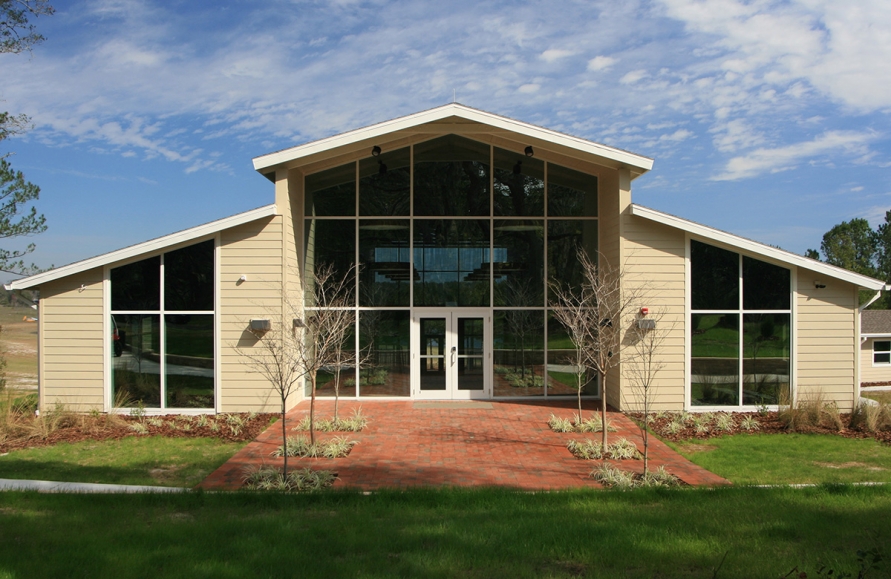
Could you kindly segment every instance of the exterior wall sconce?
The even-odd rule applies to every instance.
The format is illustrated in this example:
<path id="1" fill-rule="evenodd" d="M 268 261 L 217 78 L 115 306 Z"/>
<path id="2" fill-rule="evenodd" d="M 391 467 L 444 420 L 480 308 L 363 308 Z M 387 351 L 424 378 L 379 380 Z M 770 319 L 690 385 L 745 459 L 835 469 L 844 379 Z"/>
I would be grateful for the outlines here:
<path id="1" fill-rule="evenodd" d="M 382 149 L 378 146 L 374 145 L 376 146 L 373 146 L 371 154 L 375 157 L 379 157 L 381 155 Z"/>
<path id="2" fill-rule="evenodd" d="M 822 281 L 816 280 L 814 282 L 814 287 L 817 289 L 824 289 L 827 287 L 826 286 Z"/>
<path id="3" fill-rule="evenodd" d="M 304 322 L 301 318 L 294 318 L 293 321 L 293 328 L 296 329 L 301 328 L 305 328 L 306 326 Z"/>
<path id="4" fill-rule="evenodd" d="M 524 152 L 527 157 L 532 157 L 534 156 L 534 152 L 532 146 L 526 146 Z"/>

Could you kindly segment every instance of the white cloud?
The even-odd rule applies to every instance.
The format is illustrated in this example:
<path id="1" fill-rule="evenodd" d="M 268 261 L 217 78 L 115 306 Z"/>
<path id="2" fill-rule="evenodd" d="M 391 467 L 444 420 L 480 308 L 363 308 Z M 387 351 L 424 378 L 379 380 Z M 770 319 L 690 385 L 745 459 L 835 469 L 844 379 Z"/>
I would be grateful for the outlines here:
<path id="1" fill-rule="evenodd" d="M 837 154 L 863 154 L 869 142 L 875 139 L 875 134 L 850 131 L 830 131 L 812 140 L 774 148 L 760 148 L 745 155 L 732 158 L 727 162 L 724 172 L 714 177 L 713 180 L 735 180 L 754 177 L 763 173 L 784 171 L 794 168 L 797 163 L 832 153 Z"/>
<path id="2" fill-rule="evenodd" d="M 629 72 L 622 76 L 619 82 L 622 84 L 634 84 L 649 75 L 645 69 L 640 69 Z"/>
<path id="3" fill-rule="evenodd" d="M 587 70 L 594 72 L 610 69 L 617 61 L 617 59 L 611 57 L 599 55 L 589 60 L 587 64 Z"/>
<path id="4" fill-rule="evenodd" d="M 574 55 L 576 53 L 573 51 L 561 49 L 549 49 L 544 51 L 541 55 L 541 59 L 549 63 Z"/>
<path id="5" fill-rule="evenodd" d="M 525 94 L 534 93 L 540 90 L 541 85 L 536 83 L 530 83 L 528 84 L 523 84 L 518 88 L 518 92 Z"/>

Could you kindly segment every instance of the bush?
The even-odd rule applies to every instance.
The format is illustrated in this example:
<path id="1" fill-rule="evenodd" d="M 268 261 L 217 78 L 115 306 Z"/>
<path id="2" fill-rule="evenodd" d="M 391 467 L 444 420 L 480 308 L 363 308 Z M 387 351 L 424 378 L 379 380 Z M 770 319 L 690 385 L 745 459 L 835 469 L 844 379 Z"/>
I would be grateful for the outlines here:
<path id="1" fill-rule="evenodd" d="M 621 438 L 614 443 L 607 446 L 606 452 L 603 451 L 602 443 L 588 439 L 581 441 L 572 440 L 567 443 L 567 449 L 575 456 L 580 459 L 587 460 L 598 460 L 604 458 L 610 458 L 615 460 L 634 459 L 640 459 L 641 455 L 633 443 L 624 438 Z"/>
<path id="2" fill-rule="evenodd" d="M 347 456 L 350 452 L 352 448 L 358 442 L 349 440 L 344 437 L 337 437 L 324 441 L 318 441 L 314 444 L 305 436 L 287 437 L 287 456 L 292 457 L 321 458 L 341 458 Z M 284 456 L 284 446 L 279 446 L 271 455 L 275 457 L 280 457 Z"/>
<path id="3" fill-rule="evenodd" d="M 862 401 L 853 411 L 851 417 L 851 426 L 872 433 L 891 428 L 891 408 L 887 404 Z"/>
<path id="4" fill-rule="evenodd" d="M 681 480 L 669 473 L 662 467 L 641 475 L 636 475 L 629 472 L 623 471 L 608 463 L 604 463 L 592 471 L 590 476 L 605 486 L 622 490 L 629 490 L 642 487 L 667 487 L 680 486 Z"/>
<path id="5" fill-rule="evenodd" d="M 290 472 L 286 479 L 280 469 L 270 466 L 250 466 L 245 468 L 243 479 L 246 488 L 256 490 L 270 490 L 290 492 L 314 492 L 331 486 L 337 477 L 329 471 L 314 471 L 309 468 L 297 469 Z"/>
<path id="6" fill-rule="evenodd" d="M 38 393 L 32 393 L 25 396 L 14 399 L 11 405 L 11 411 L 20 414 L 34 414 L 38 407 Z"/>
<path id="7" fill-rule="evenodd" d="M 558 417 L 552 413 L 547 423 L 552 431 L 561 433 L 572 432 L 574 431 L 574 426 L 570 419 Z"/>
<path id="8" fill-rule="evenodd" d="M 317 419 L 315 422 L 315 430 L 321 432 L 332 432 L 336 431 L 345 432 L 358 432 L 364 429 L 368 423 L 367 417 L 361 413 L 361 408 L 353 410 L 353 414 L 348 418 L 326 419 Z M 310 431 L 310 426 L 309 417 L 305 417 L 291 430 L 300 431 Z"/>
<path id="9" fill-rule="evenodd" d="M 760 430 L 760 424 L 757 419 L 752 416 L 745 416 L 741 421 L 740 428 L 745 430 L 749 432 Z"/>

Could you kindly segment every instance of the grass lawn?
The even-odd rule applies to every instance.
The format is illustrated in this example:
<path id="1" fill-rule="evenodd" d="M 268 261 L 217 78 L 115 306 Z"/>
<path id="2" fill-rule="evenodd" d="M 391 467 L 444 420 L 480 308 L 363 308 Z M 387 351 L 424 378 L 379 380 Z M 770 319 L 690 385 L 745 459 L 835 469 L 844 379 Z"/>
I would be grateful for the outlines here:
<path id="1" fill-rule="evenodd" d="M 193 493 L 182 495 L 45 495 L 16 492 L 0 493 L 0 578 L 65 577 L 115 578 L 142 577 L 232 578 L 251 577 L 472 577 L 477 578 L 588 577 L 782 577 L 795 567 L 813 577 L 822 565 L 839 572 L 857 572 L 857 549 L 884 548 L 891 533 L 891 489 L 884 487 L 824 487 L 803 489 L 642 490 L 633 492 L 581 491 L 528 494 L 494 489 L 417 491 L 364 495 L 333 492 L 305 496 Z"/>
<path id="2" fill-rule="evenodd" d="M 133 437 L 118 440 L 90 441 L 16 451 L 0 457 L 0 478 L 47 480 L 55 481 L 190 487 L 196 485 L 247 443 L 241 442 L 230 442 L 209 438 Z"/>
<path id="3" fill-rule="evenodd" d="M 870 439 L 849 439 L 832 435 L 806 434 L 756 434 L 715 438 L 706 440 L 692 440 L 669 444 L 693 462 L 737 484 L 849 483 L 856 482 L 891 482 L 891 447 Z"/>
<path id="4" fill-rule="evenodd" d="M 861 391 L 861 397 L 868 398 L 872 399 L 885 404 L 891 404 L 891 390 L 887 391 Z"/>
<path id="5" fill-rule="evenodd" d="M 24 321 L 23 318 L 36 316 L 37 312 L 31 308 L 21 307 L 0 307 L 0 325 L 3 329 L 0 333 L 0 346 L 7 361 L 6 376 L 8 386 L 12 388 L 28 388 L 37 389 L 37 323 Z"/>

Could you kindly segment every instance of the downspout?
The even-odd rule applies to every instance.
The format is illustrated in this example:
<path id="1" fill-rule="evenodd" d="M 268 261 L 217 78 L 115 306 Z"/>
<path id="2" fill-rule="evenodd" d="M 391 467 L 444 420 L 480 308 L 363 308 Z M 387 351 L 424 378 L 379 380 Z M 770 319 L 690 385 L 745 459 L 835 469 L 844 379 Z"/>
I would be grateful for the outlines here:
<path id="1" fill-rule="evenodd" d="M 859 307 L 856 322 L 856 332 L 858 347 L 855 353 L 856 367 L 856 377 L 854 387 L 854 396 L 853 400 L 855 409 L 859 405 L 861 397 L 861 384 L 861 359 L 860 350 L 864 341 L 861 335 L 861 320 L 862 312 L 881 297 L 883 291 L 891 290 L 891 284 L 885 284 L 869 301 Z"/>

